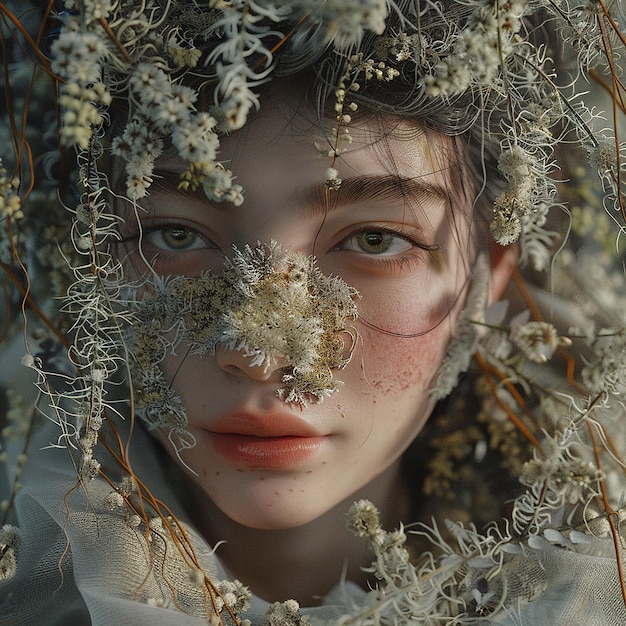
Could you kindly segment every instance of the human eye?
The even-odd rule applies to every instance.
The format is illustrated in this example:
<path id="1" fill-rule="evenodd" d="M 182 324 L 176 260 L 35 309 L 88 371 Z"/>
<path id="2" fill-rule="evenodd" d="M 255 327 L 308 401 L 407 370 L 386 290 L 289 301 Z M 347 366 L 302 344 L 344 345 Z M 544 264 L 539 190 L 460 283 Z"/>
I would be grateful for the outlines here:
<path id="1" fill-rule="evenodd" d="M 424 236 L 420 231 L 413 229 L 409 230 L 399 227 L 368 225 L 350 234 L 341 241 L 334 249 L 347 251 L 374 257 L 387 257 L 402 256 L 407 253 L 424 251 L 433 252 L 440 249 L 439 244 L 431 244 L 425 241 Z"/>
<path id="2" fill-rule="evenodd" d="M 385 276 L 412 271 L 422 264 L 433 261 L 440 264 L 440 256 L 437 251 L 441 249 L 440 244 L 427 242 L 421 229 L 402 224 L 367 224 L 360 227 L 350 229 L 330 251 L 335 252 L 346 253 L 345 257 L 336 268 L 339 273 L 343 272 L 340 267 L 347 271 Z"/>
<path id="3" fill-rule="evenodd" d="M 143 234 L 144 242 L 150 246 L 161 251 L 172 253 L 173 252 L 185 252 L 193 250 L 204 249 L 210 247 L 209 242 L 195 230 L 186 226 L 178 224 L 166 224 L 164 225 L 155 225 L 145 229 Z"/>
<path id="4" fill-rule="evenodd" d="M 355 233 L 343 240 L 338 249 L 342 249 L 363 254 L 385 256 L 389 256 L 405 252 L 412 248 L 415 244 L 408 238 L 393 231 L 380 228 L 368 228 Z"/>
<path id="5" fill-rule="evenodd" d="M 205 232 L 205 228 L 177 221 L 146 220 L 138 224 L 133 230 L 121 233 L 121 242 L 128 246 L 126 252 L 129 261 L 148 263 L 154 271 L 160 274 L 183 275 L 193 275 L 203 268 L 212 268 L 218 265 L 222 256 L 221 250 Z"/>

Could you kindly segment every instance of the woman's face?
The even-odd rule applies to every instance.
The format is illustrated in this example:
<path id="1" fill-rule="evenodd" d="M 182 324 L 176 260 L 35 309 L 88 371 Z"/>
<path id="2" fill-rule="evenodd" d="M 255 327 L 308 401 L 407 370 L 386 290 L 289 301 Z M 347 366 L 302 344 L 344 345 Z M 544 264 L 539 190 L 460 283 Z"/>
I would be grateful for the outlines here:
<path id="1" fill-rule="evenodd" d="M 380 122 L 355 123 L 351 129 L 352 141 L 334 164 L 343 182 L 338 190 L 327 190 L 323 183 L 332 160 L 313 147 L 324 142 L 318 129 L 300 115 L 288 120 L 286 113 L 268 104 L 244 130 L 223 139 L 221 155 L 245 191 L 245 202 L 239 207 L 209 202 L 204 196 L 178 193 L 174 186 L 184 166 L 175 158 L 160 161 L 157 174 L 170 184 L 153 184 L 147 213 L 142 214 L 143 253 L 158 274 L 196 276 L 205 268 L 218 272 L 233 248 L 274 240 L 295 252 L 315 256 L 322 273 L 337 276 L 359 291 L 358 318 L 354 323 L 355 342 L 350 364 L 333 375 L 344 384 L 321 403 L 291 406 L 277 397 L 283 372 L 278 361 L 271 368 L 253 367 L 243 353 L 218 347 L 216 356 L 191 354 L 183 344 L 161 363 L 165 376 L 186 406 L 189 432 L 198 440 L 196 446 L 176 454 L 163 431 L 159 434 L 173 457 L 196 474 L 190 476 L 224 514 L 246 526 L 271 529 L 295 527 L 315 519 L 363 487 L 396 461 L 424 425 L 435 404 L 428 393 L 454 329 L 468 281 L 466 207 L 462 205 L 460 190 L 451 191 L 449 166 L 443 157 L 446 139 L 418 133 L 407 124 L 389 128 L 382 138 Z"/>

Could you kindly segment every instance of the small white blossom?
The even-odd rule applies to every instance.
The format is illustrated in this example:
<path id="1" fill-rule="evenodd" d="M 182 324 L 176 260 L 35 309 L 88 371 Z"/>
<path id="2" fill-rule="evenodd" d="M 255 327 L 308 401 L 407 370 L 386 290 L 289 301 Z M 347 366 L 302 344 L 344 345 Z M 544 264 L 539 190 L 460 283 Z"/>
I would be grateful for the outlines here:
<path id="1" fill-rule="evenodd" d="M 342 181 L 338 174 L 338 170 L 334 168 L 327 168 L 325 175 L 325 186 L 329 188 L 334 190 L 339 189 Z"/>
<path id="2" fill-rule="evenodd" d="M 513 328 L 511 332 L 510 339 L 524 354 L 529 360 L 539 363 L 547 362 L 553 355 L 557 347 L 572 344 L 568 338 L 559 336 L 554 326 L 549 323 L 536 321 L 532 321 Z"/>
<path id="3" fill-rule="evenodd" d="M 122 495 L 116 491 L 109 494 L 106 498 L 105 503 L 105 507 L 110 510 L 114 510 L 117 508 L 124 506 L 124 499 Z"/>
<path id="4" fill-rule="evenodd" d="M 509 214 L 505 211 L 497 210 L 490 225 L 490 231 L 493 238 L 498 244 L 506 247 L 518 241 L 522 233 L 522 223 L 517 213 Z"/>
<path id="5" fill-rule="evenodd" d="M 201 113 L 189 119 L 184 125 L 176 126 L 172 135 L 172 142 L 177 149 L 180 156 L 187 161 L 194 162 L 211 162 L 215 159 L 219 143 L 217 135 L 213 130 L 216 123 L 215 119 L 205 113 Z"/>
<path id="6" fill-rule="evenodd" d="M 360 500 L 352 504 L 347 514 L 349 527 L 358 537 L 372 537 L 378 534 L 380 527 L 379 513 L 376 507 L 368 500 Z"/>
<path id="7" fill-rule="evenodd" d="M 612 170 L 615 166 L 617 154 L 616 145 L 614 141 L 608 141 L 604 140 L 599 142 L 588 149 L 588 157 L 590 165 L 603 173 Z"/>
<path id="8" fill-rule="evenodd" d="M 168 43 L 168 51 L 177 67 L 188 67 L 192 68 L 196 66 L 201 56 L 201 51 L 192 46 L 186 47 L 181 45 L 175 36 L 173 36 Z"/>
<path id="9" fill-rule="evenodd" d="M 64 79 L 85 86 L 91 83 L 100 82 L 102 64 L 107 55 L 107 49 L 103 38 L 93 33 L 77 30 L 63 30 L 51 46 L 52 58 L 52 69 Z"/>

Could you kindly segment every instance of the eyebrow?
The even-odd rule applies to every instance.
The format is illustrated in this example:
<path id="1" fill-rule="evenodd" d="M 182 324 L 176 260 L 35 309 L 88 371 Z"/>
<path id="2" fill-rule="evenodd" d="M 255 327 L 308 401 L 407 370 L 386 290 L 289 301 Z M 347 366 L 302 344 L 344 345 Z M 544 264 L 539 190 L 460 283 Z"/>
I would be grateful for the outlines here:
<path id="1" fill-rule="evenodd" d="M 295 200 L 309 216 L 332 211 L 347 206 L 374 199 L 393 201 L 413 199 L 449 200 L 449 192 L 441 185 L 428 182 L 418 177 L 410 178 L 392 174 L 383 175 L 363 175 L 343 179 L 338 189 L 329 189 L 321 182 L 296 194 Z"/>
<path id="2" fill-rule="evenodd" d="M 419 177 L 410 178 L 395 174 L 385 174 L 381 175 L 361 175 L 343 179 L 338 189 L 329 189 L 322 180 L 296 193 L 292 198 L 294 209 L 301 212 L 307 217 L 312 217 L 372 199 L 391 201 L 413 199 L 449 201 L 449 190 L 442 185 L 429 182 Z M 195 192 L 179 190 L 180 171 L 164 168 L 154 170 L 154 186 L 166 192 L 185 194 L 191 196 L 199 196 L 213 208 L 228 210 L 235 208 L 229 201 L 215 202 L 208 200 L 201 190 Z"/>

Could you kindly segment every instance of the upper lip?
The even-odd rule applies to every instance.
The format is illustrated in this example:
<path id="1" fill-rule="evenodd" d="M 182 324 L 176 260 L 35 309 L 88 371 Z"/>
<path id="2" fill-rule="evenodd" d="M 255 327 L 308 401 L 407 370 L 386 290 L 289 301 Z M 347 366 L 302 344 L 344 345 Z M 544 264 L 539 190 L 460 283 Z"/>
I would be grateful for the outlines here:
<path id="1" fill-rule="evenodd" d="M 208 428 L 209 432 L 224 434 L 234 434 L 264 437 L 297 436 L 304 437 L 320 437 L 321 433 L 304 421 L 292 415 L 283 413 L 262 413 L 236 412 L 224 416 L 218 419 Z"/>

